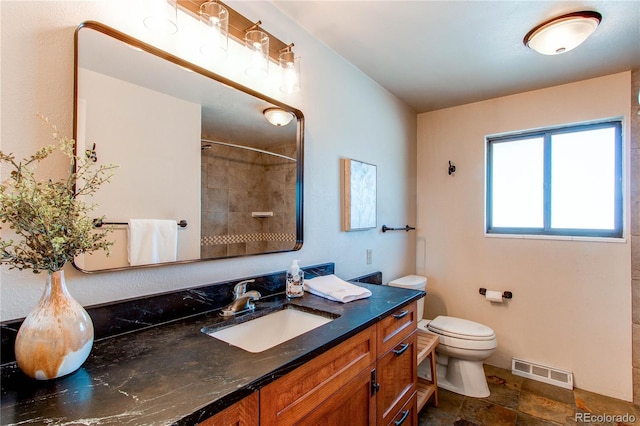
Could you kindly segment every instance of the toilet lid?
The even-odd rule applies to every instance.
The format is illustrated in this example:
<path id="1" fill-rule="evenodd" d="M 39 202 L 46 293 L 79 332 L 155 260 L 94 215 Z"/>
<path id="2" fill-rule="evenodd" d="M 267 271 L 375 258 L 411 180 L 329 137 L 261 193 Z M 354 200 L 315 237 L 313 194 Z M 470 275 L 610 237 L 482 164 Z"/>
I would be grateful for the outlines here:
<path id="1" fill-rule="evenodd" d="M 460 339 L 475 340 L 490 340 L 495 339 L 495 333 L 491 328 L 475 322 L 455 317 L 442 316 L 438 316 L 428 324 L 428 329 L 435 333 Z"/>

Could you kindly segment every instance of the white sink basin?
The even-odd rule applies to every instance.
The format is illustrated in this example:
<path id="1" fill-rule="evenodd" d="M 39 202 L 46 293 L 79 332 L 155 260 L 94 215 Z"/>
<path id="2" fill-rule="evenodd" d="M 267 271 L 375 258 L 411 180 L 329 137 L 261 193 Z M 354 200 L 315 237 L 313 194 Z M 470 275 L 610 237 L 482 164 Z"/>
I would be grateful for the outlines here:
<path id="1" fill-rule="evenodd" d="M 219 330 L 203 330 L 206 334 L 252 353 L 259 353 L 314 329 L 332 321 L 333 318 L 296 309 L 288 308 L 239 324 Z"/>

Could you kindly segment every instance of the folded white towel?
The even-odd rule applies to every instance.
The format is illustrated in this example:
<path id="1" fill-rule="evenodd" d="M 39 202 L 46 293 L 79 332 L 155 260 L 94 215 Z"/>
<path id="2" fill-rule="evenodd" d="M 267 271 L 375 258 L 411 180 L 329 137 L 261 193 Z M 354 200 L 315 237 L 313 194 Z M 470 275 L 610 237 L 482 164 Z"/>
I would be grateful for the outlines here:
<path id="1" fill-rule="evenodd" d="M 173 220 L 145 219 L 130 219 L 128 223 L 128 255 L 130 266 L 159 263 L 175 261 L 177 258 L 177 222 Z"/>
<path id="2" fill-rule="evenodd" d="M 367 298 L 372 295 L 371 291 L 367 289 L 347 282 L 332 274 L 305 280 L 304 285 L 305 289 L 311 293 L 328 299 L 334 301 L 345 303 L 360 299 Z"/>

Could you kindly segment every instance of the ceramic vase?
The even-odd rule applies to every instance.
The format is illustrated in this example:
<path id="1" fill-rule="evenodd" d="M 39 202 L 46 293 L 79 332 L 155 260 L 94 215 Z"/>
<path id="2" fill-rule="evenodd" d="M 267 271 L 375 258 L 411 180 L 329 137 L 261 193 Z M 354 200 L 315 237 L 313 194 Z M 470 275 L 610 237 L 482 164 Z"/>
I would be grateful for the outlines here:
<path id="1" fill-rule="evenodd" d="M 77 370 L 87 358 L 92 348 L 94 335 L 93 325 L 91 319 L 83 307 L 71 297 L 67 290 L 63 271 L 56 271 L 48 274 L 44 292 L 38 304 L 25 319 L 18 332 L 15 343 L 16 362 L 21 370 L 30 377 L 40 380 L 54 379 L 71 373 Z"/>

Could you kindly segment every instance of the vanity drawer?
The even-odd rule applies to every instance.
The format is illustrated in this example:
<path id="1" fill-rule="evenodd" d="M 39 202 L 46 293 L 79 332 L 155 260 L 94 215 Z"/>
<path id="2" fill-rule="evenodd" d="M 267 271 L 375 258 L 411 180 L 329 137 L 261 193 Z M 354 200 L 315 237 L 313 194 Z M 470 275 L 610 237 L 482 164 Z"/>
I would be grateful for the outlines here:
<path id="1" fill-rule="evenodd" d="M 377 350 L 379 356 L 386 353 L 392 348 L 396 346 L 411 333 L 417 329 L 417 302 L 414 302 L 404 307 L 399 309 L 392 314 L 380 321 L 377 325 Z"/>
<path id="2" fill-rule="evenodd" d="M 411 334 L 382 356 L 377 359 L 377 381 L 379 385 L 377 396 L 377 425 L 386 425 L 395 417 L 398 412 L 417 391 L 417 330 L 414 330 Z"/>
<path id="3" fill-rule="evenodd" d="M 418 415 L 417 398 L 417 394 L 414 394 L 410 399 L 397 413 L 390 421 L 387 426 L 418 426 Z"/>

